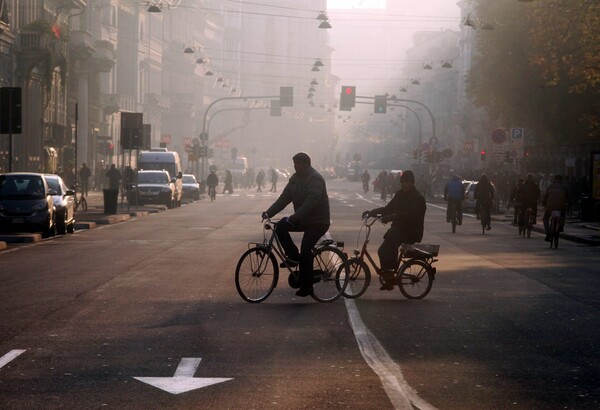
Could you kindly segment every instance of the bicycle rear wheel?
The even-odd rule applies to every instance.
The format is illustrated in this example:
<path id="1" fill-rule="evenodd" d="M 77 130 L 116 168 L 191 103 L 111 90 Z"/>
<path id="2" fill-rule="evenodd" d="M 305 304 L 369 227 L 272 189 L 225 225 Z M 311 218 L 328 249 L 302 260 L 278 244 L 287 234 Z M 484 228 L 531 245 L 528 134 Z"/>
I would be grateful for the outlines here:
<path id="1" fill-rule="evenodd" d="M 349 270 L 347 258 L 343 252 L 337 248 L 332 246 L 323 246 L 316 249 L 313 262 L 313 290 L 312 297 L 319 302 L 333 302 L 343 295 L 347 287 L 349 276 Z"/>
<path id="2" fill-rule="evenodd" d="M 279 272 L 274 255 L 266 249 L 261 247 L 256 247 L 246 251 L 240 258 L 236 268 L 235 277 L 236 288 L 240 296 L 248 302 L 253 303 L 263 302 L 272 292 L 277 284 Z"/>
<path id="3" fill-rule="evenodd" d="M 348 260 L 349 270 L 350 268 L 349 274 L 348 283 L 344 292 L 342 296 L 353 299 L 362 296 L 366 291 L 370 284 L 371 279 L 371 275 L 369 267 L 363 260 L 356 258 L 352 258 Z M 343 269 L 343 265 L 341 265 L 339 269 Z"/>
<path id="4" fill-rule="evenodd" d="M 423 299 L 430 291 L 433 284 L 434 276 L 432 266 L 421 260 L 412 259 L 403 264 L 398 275 L 398 284 L 401 292 L 407 299 Z"/>

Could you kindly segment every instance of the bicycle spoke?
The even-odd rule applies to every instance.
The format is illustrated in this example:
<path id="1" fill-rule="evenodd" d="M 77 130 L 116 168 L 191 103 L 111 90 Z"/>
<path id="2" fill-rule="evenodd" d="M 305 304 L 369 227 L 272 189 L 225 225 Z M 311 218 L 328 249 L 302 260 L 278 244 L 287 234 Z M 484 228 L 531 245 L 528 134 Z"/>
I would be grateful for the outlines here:
<path id="1" fill-rule="evenodd" d="M 339 298 L 343 293 L 347 286 L 349 274 L 347 259 L 339 249 L 327 246 L 318 250 L 313 262 L 313 271 L 314 277 L 313 282 L 313 298 L 321 302 L 331 302 Z"/>
<path id="2" fill-rule="evenodd" d="M 267 298 L 271 293 L 276 285 L 278 277 L 278 272 L 276 268 L 274 259 L 271 254 L 264 249 L 260 248 L 254 248 L 245 252 L 240 259 L 237 266 L 235 276 L 236 287 L 241 297 L 248 302 L 260 302 Z"/>

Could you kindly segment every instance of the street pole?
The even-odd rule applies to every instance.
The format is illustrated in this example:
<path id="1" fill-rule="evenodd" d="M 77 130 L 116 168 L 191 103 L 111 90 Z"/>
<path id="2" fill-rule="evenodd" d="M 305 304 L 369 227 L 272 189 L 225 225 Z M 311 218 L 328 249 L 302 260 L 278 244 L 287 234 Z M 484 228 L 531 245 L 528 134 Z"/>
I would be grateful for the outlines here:
<path id="1" fill-rule="evenodd" d="M 208 147 L 208 129 L 207 116 L 209 111 L 216 103 L 227 100 L 238 100 L 257 99 L 280 98 L 280 94 L 276 96 L 255 96 L 233 97 L 226 97 L 220 98 L 216 100 L 209 104 L 205 111 L 203 118 L 203 123 L 202 132 L 200 136 L 201 141 L 203 141 L 203 145 Z M 205 171 L 206 164 L 205 157 L 203 157 L 201 173 L 201 179 L 204 180 Z M 243 108 L 246 109 L 251 109 L 249 108 Z"/>

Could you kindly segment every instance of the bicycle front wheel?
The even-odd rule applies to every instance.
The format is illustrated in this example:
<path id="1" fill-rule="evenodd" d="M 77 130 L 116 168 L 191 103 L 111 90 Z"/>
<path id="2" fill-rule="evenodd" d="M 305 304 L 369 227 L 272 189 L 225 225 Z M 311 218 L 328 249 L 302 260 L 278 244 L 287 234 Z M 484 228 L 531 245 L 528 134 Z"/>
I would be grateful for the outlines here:
<path id="1" fill-rule="evenodd" d="M 349 274 L 348 283 L 344 292 L 342 296 L 353 299 L 362 296 L 366 291 L 370 284 L 371 279 L 371 275 L 369 267 L 363 260 L 356 258 L 352 258 L 348 260 L 349 270 L 350 268 Z M 339 269 L 343 269 L 343 265 L 341 265 Z"/>
<path id="2" fill-rule="evenodd" d="M 267 249 L 260 247 L 256 247 L 246 251 L 240 258 L 236 268 L 235 277 L 236 288 L 240 296 L 246 301 L 252 303 L 263 302 L 272 292 L 277 284 L 279 272 L 274 255 Z"/>
<path id="3" fill-rule="evenodd" d="M 333 302 L 343 295 L 347 287 L 349 275 L 348 261 L 344 253 L 336 247 L 330 246 L 323 246 L 316 249 L 313 262 L 313 290 L 312 297 L 319 302 Z"/>
<path id="4" fill-rule="evenodd" d="M 423 299 L 430 291 L 433 284 L 434 276 L 432 266 L 422 260 L 411 259 L 402 265 L 398 277 L 398 284 L 401 292 L 407 299 Z"/>

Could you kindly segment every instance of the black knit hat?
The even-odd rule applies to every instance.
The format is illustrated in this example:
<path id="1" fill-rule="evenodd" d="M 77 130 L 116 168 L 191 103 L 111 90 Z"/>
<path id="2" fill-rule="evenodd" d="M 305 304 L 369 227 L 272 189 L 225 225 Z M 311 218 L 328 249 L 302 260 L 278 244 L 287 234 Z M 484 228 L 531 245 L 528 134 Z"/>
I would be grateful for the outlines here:
<path id="1" fill-rule="evenodd" d="M 415 182 L 415 178 L 414 174 L 411 170 L 407 170 L 403 172 L 400 178 L 400 182 L 409 182 L 414 184 Z"/>

